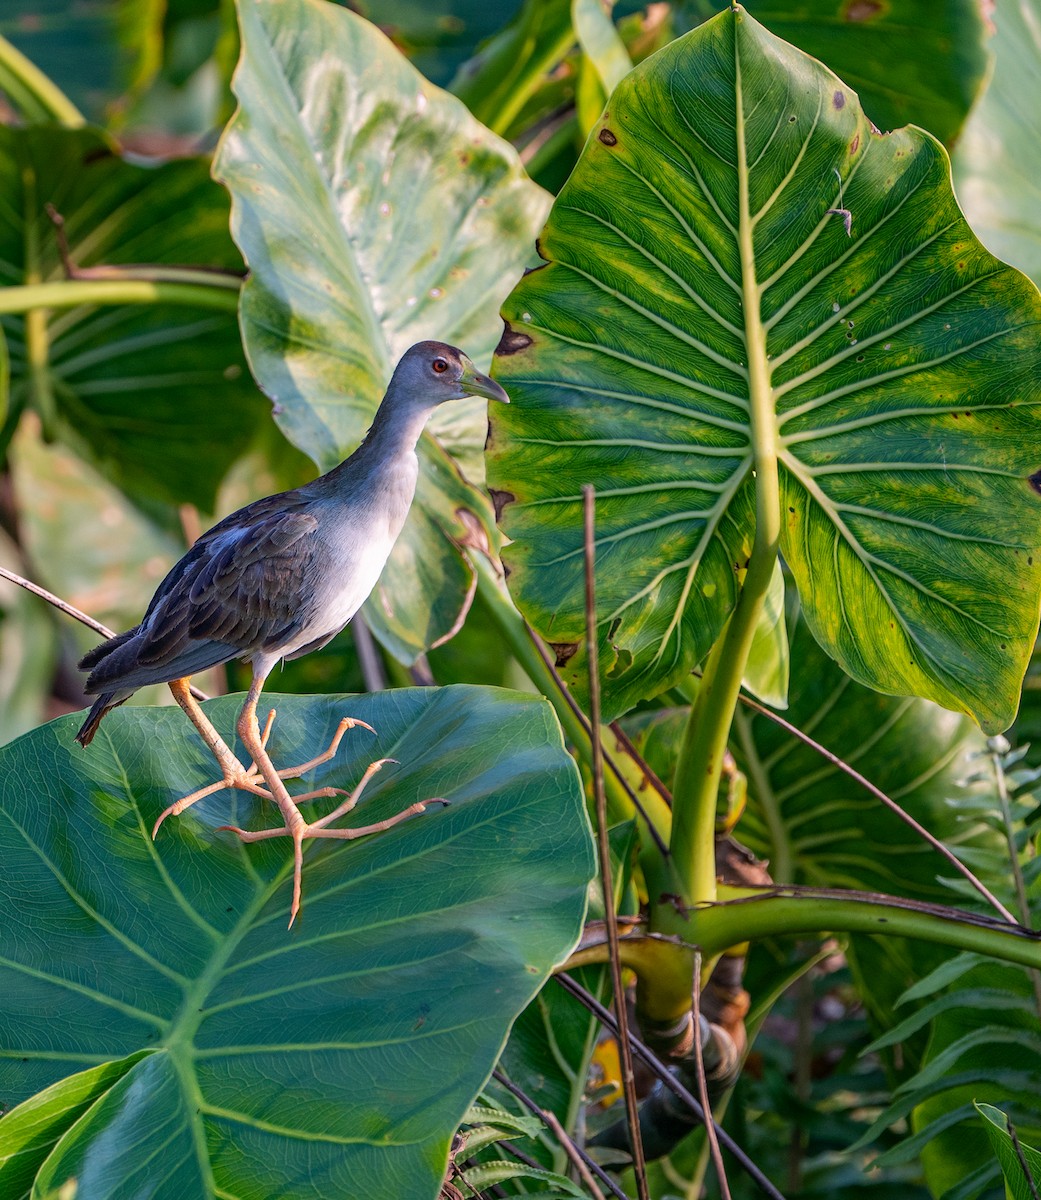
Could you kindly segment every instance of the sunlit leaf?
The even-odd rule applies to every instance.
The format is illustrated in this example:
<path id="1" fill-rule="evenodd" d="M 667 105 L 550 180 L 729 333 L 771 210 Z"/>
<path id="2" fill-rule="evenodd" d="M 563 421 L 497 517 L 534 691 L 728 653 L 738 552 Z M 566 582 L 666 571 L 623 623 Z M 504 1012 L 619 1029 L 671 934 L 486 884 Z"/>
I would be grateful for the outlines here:
<path id="1" fill-rule="evenodd" d="M 996 31 L 993 41 L 995 68 L 992 80 L 968 122 L 953 156 L 954 176 L 959 200 L 974 230 L 990 250 L 1026 272 L 1041 286 L 1041 147 L 1026 115 L 1041 108 L 1041 3 L 1037 0 L 1004 0 L 994 11 Z"/>
<path id="2" fill-rule="evenodd" d="M 989 732 L 1010 724 L 1038 619 L 1041 529 L 1037 403 L 1041 396 L 1041 299 L 1027 279 L 988 255 L 955 207 L 943 148 L 920 130 L 878 135 L 842 81 L 735 8 L 677 40 L 633 71 L 619 87 L 539 238 L 545 267 L 524 277 L 503 308 L 509 328 L 495 370 L 515 403 L 493 414 L 487 469 L 502 510 L 512 593 L 528 619 L 566 658 L 583 636 L 581 485 L 597 485 L 601 663 L 605 713 L 611 717 L 684 678 L 716 639 L 731 610 L 753 543 L 756 489 L 779 471 L 781 546 L 813 634 L 851 676 L 884 692 L 921 695 L 970 714 Z M 581 649 L 563 667 L 568 684 L 582 693 L 586 669 Z"/>
<path id="3" fill-rule="evenodd" d="M 255 375 L 274 400 L 282 431 L 324 470 L 338 462 L 361 441 L 398 358 L 415 341 L 431 337 L 457 344 L 477 362 L 486 364 L 501 328 L 495 308 L 521 272 L 547 205 L 546 195 L 525 177 L 514 150 L 474 121 L 460 102 L 426 82 L 377 29 L 348 11 L 312 0 L 241 0 L 243 55 L 234 83 L 240 109 L 224 135 L 215 170 L 233 193 L 233 231 L 252 271 L 241 302 L 245 344 Z M 394 587 L 391 610 L 374 598 L 365 610 L 374 632 L 406 662 L 452 631 L 468 605 L 473 575 L 453 544 L 469 534 L 467 513 L 490 530 L 490 510 L 481 492 L 460 480 L 443 448 L 427 435 L 422 444 L 423 479 L 417 504 L 394 553 L 384 582 L 406 573 L 412 585 Z M 484 402 L 468 403 L 471 441 L 484 435 Z"/>

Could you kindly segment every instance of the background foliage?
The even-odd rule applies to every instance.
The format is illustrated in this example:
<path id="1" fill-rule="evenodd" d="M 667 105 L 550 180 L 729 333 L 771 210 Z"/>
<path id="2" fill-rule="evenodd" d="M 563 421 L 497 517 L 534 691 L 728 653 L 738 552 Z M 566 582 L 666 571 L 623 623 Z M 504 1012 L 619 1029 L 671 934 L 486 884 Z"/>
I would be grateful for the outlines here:
<path id="1" fill-rule="evenodd" d="M 363 621 L 280 676 L 275 757 L 317 750 L 343 711 L 372 720 L 380 740 L 356 731 L 320 779 L 351 787 L 376 755 L 398 756 L 367 788 L 366 820 L 435 794 L 453 802 L 376 840 L 311 853 L 305 874 L 305 938 L 286 941 L 282 850 L 227 841 L 225 793 L 145 837 L 161 804 L 211 777 L 177 710 L 129 708 L 111 716 L 88 758 L 67 748 L 82 697 L 75 662 L 93 636 L 0 578 L 0 718 L 5 912 L 0 1102 L 0 1176 L 6 1195 L 44 1197 L 76 1177 L 81 1200 L 120 1195 L 137 1182 L 153 1196 L 437 1195 L 444 1175 L 464 1195 L 596 1195 L 553 1132 L 508 1089 L 517 1085 L 608 1168 L 618 1164 L 595 1136 L 618 1118 L 616 1056 L 585 1008 L 547 976 L 577 941 L 593 867 L 579 781 L 544 693 L 583 766 L 589 745 L 490 566 L 503 548 L 512 599 L 556 653 L 571 693 L 586 703 L 580 485 L 597 483 L 604 704 L 641 754 L 618 768 L 646 798 L 674 785 L 698 667 L 731 616 L 755 534 L 753 359 L 740 280 L 750 261 L 765 289 L 762 345 L 781 395 L 782 556 L 745 684 L 911 811 L 1030 926 L 1036 902 L 1037 679 L 1031 665 L 1009 747 L 983 737 L 1010 724 L 1037 622 L 1036 404 L 1038 295 L 1017 270 L 1041 284 L 1041 148 L 1026 115 L 1041 109 L 1041 8 L 1035 0 L 776 5 L 748 3 L 743 83 L 714 5 L 538 0 L 337 5 L 320 0 L 48 0 L 0 14 L 0 322 L 0 561 L 119 629 L 135 622 L 164 571 L 213 518 L 335 464 L 362 436 L 397 355 L 423 336 L 458 342 L 484 369 L 508 319 L 495 370 L 515 401 L 487 426 L 482 404 L 461 405 L 432 422 L 415 510 Z M 967 1198 L 1023 1193 L 1002 1111 L 1028 1148 L 1041 1144 L 1041 992 L 1035 972 L 901 938 L 826 934 L 758 940 L 744 965 L 750 1051 L 738 1083 L 718 1099 L 722 1123 L 789 1199 L 842 1193 Z M 789 731 L 739 709 L 729 799 L 718 816 L 785 882 L 877 890 L 975 911 L 980 898 L 913 833 Z M 651 890 L 647 827 L 611 781 L 611 842 L 620 911 L 635 912 Z M 648 1172 L 651 1196 L 719 1195 L 701 1129 L 691 1129 Z M 741 183 L 731 116 L 738 97 L 754 96 L 743 131 L 759 169 Z M 711 59 L 719 107 L 689 104 Z M 202 681 L 215 695 L 245 684 L 236 664 Z M 734 1197 L 763 1193 L 726 1157 Z M 606 999 L 604 972 L 588 966 L 574 976 Z M 237 701 L 218 699 L 215 718 L 230 725 Z"/>

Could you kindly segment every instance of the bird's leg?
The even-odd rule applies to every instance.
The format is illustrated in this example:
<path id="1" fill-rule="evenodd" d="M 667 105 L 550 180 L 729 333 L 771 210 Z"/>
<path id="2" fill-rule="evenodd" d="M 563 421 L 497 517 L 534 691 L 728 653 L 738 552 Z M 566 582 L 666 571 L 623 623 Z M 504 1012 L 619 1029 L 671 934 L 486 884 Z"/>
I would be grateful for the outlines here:
<path id="1" fill-rule="evenodd" d="M 174 698 L 195 726 L 200 735 L 217 760 L 225 779 L 231 779 L 246 773 L 246 769 L 221 737 L 191 693 L 189 677 L 185 677 L 170 682 L 168 686 Z"/>
<path id="2" fill-rule="evenodd" d="M 293 842 L 293 890 L 289 926 L 294 922 L 300 906 L 302 867 L 302 846 L 306 833 L 307 825 L 268 755 L 256 715 L 257 702 L 266 676 L 254 667 L 253 679 L 237 723 L 239 737 L 270 790 L 270 797 L 280 808 L 285 824 L 279 833 L 290 836 Z M 233 827 L 229 827 L 246 841 L 253 840 L 246 832 Z"/>
<path id="3" fill-rule="evenodd" d="M 271 797 L 280 808 L 285 824 L 281 829 L 249 831 L 233 826 L 221 827 L 238 835 L 243 842 L 255 842 L 288 835 L 293 841 L 293 891 L 289 924 L 291 928 L 300 909 L 303 842 L 311 837 L 351 840 L 388 829 L 402 821 L 421 812 L 431 803 L 448 803 L 441 798 L 416 802 L 394 816 L 363 827 L 328 829 L 329 823 L 353 809 L 370 779 L 389 759 L 378 760 L 369 766 L 352 792 L 331 813 L 311 823 L 305 821 L 297 806 L 301 801 L 342 793 L 342 789 L 326 788 L 294 798 L 290 796 L 263 743 L 256 715 L 256 706 L 264 678 L 256 674 L 238 721 L 239 736 L 270 789 Z M 327 752 L 296 770 L 300 771 L 332 757 L 344 732 L 357 722 L 344 718 Z"/>
<path id="4" fill-rule="evenodd" d="M 190 679 L 186 677 L 169 682 L 169 687 L 174 698 L 192 722 L 217 761 L 222 773 L 221 780 L 181 798 L 162 812 L 155 823 L 152 833 L 153 839 L 167 817 L 178 815 L 202 798 L 225 788 L 237 788 L 248 791 L 263 798 L 270 799 L 271 795 L 255 781 L 256 773 L 254 768 L 245 768 L 216 730 L 190 692 Z M 271 728 L 269 719 L 266 733 Z"/>

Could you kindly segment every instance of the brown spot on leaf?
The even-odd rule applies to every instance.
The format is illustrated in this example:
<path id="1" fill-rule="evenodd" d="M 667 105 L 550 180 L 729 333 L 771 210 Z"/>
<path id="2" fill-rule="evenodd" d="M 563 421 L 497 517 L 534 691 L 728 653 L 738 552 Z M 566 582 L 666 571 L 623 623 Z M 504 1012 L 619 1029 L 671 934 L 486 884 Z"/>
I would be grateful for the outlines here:
<path id="1" fill-rule="evenodd" d="M 1034 491 L 1041 495 L 1041 470 L 1039 470 L 1028 477 L 1028 482 Z"/>
<path id="2" fill-rule="evenodd" d="M 845 107 L 846 99 L 843 92 L 836 90 L 833 95 L 833 106 L 836 110 L 840 110 Z"/>
<path id="3" fill-rule="evenodd" d="M 850 22 L 867 22 L 875 19 L 887 11 L 888 5 L 881 0 L 849 0 L 845 7 L 844 14 L 845 19 Z"/>
<path id="4" fill-rule="evenodd" d="M 564 666 L 577 652 L 579 648 L 579 643 L 550 643 L 550 648 L 555 652 L 555 665 L 558 669 Z"/>
<path id="5" fill-rule="evenodd" d="M 454 539 L 459 547 L 473 548 L 491 559 L 491 551 L 487 531 L 483 523 L 477 515 L 467 508 L 459 507 L 454 511 L 461 530 Z"/>
<path id="6" fill-rule="evenodd" d="M 516 496 L 511 492 L 503 490 L 489 489 L 489 493 L 494 507 L 496 521 L 499 522 L 504 510 L 507 505 L 516 501 Z"/>
<path id="7" fill-rule="evenodd" d="M 509 322 L 504 322 L 504 329 L 501 339 L 494 352 L 497 357 L 511 356 L 525 349 L 532 344 L 533 338 L 527 334 L 514 330 Z"/>
<path id="8" fill-rule="evenodd" d="M 854 137 L 850 145 L 850 151 L 851 155 L 856 153 L 859 147 L 860 136 L 858 132 Z"/>
<path id="9" fill-rule="evenodd" d="M 598 133 L 598 138 L 601 143 L 607 146 L 612 147 L 616 145 L 618 140 L 615 134 L 609 129 L 605 127 Z"/>

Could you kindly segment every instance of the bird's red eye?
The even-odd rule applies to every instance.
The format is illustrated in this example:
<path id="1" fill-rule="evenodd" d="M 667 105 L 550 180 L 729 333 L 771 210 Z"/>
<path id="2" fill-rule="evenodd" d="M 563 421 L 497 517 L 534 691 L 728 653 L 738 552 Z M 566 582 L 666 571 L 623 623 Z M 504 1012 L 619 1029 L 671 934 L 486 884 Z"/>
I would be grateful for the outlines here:
<path id="1" fill-rule="evenodd" d="M 444 358 L 436 358 L 432 363 L 432 368 L 435 373 L 441 374 L 448 370 L 449 364 Z"/>

